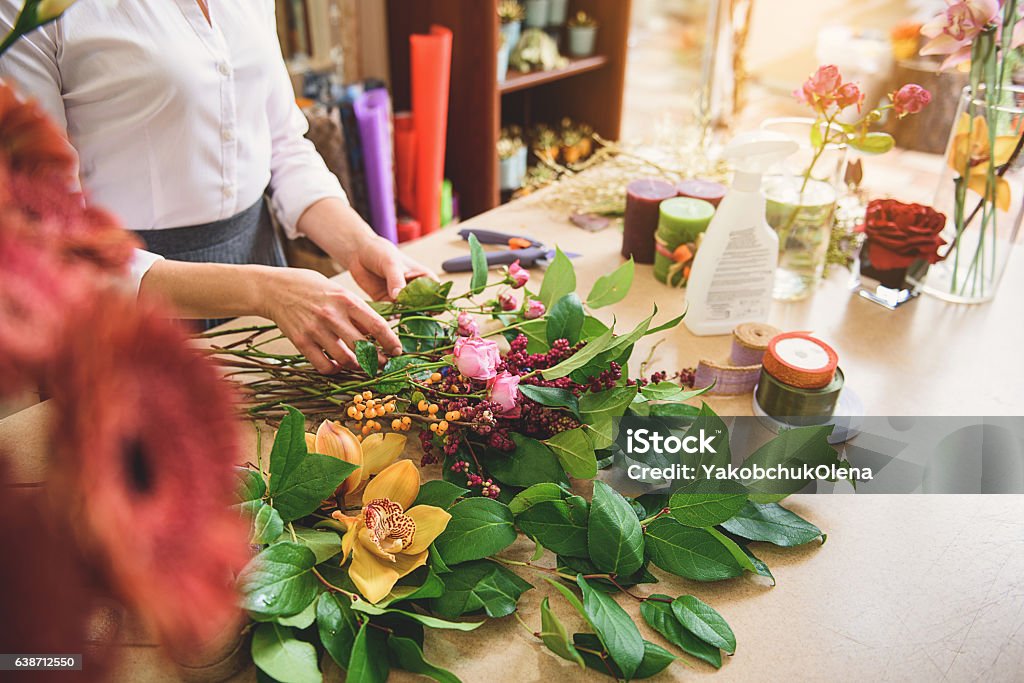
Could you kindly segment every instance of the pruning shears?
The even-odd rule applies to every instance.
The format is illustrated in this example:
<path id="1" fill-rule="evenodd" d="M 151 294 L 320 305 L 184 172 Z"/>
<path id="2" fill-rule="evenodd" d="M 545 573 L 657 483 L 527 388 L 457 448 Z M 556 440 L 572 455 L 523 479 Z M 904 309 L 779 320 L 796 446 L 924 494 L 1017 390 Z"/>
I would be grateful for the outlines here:
<path id="1" fill-rule="evenodd" d="M 459 236 L 464 240 L 468 240 L 470 235 L 474 235 L 481 244 L 506 245 L 508 249 L 497 251 L 486 252 L 487 264 L 489 268 L 501 265 L 509 265 L 518 260 L 523 268 L 539 267 L 546 268 L 555 256 L 555 250 L 549 248 L 539 241 L 522 236 L 488 230 L 467 228 L 459 231 Z M 472 271 L 472 260 L 470 254 L 449 259 L 442 263 L 442 269 L 447 273 Z M 578 258 L 580 254 L 564 253 L 568 258 Z"/>

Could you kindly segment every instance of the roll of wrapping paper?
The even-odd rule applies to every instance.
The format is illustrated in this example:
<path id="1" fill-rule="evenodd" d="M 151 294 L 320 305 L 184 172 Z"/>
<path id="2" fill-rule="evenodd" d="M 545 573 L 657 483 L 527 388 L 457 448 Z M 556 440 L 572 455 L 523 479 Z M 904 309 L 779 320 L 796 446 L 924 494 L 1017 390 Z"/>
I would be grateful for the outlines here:
<path id="1" fill-rule="evenodd" d="M 403 217 L 398 220 L 397 227 L 397 232 L 399 243 L 403 243 L 420 238 L 422 233 L 420 223 L 413 218 L 409 217 Z"/>
<path id="2" fill-rule="evenodd" d="M 685 286 L 687 277 L 702 234 L 706 229 L 714 213 L 714 207 L 706 201 L 690 198 L 677 197 L 661 202 L 659 213 L 659 225 L 655 237 L 655 248 L 654 275 L 659 281 L 676 287 Z"/>
<path id="3" fill-rule="evenodd" d="M 829 345 L 805 332 L 792 332 L 779 335 L 770 341 L 762 362 L 767 372 L 782 383 L 791 387 L 806 389 L 819 389 L 827 386 L 831 383 L 838 364 L 838 355 Z"/>
<path id="4" fill-rule="evenodd" d="M 370 224 L 378 234 L 394 243 L 398 243 L 394 183 L 393 154 L 391 136 L 390 111 L 391 107 L 390 98 L 385 89 L 375 89 L 363 93 L 354 101 L 353 106 L 362 142 L 367 189 L 371 218 Z"/>
<path id="5" fill-rule="evenodd" d="M 670 183 L 655 179 L 643 179 L 630 182 L 626 188 L 626 201 L 623 222 L 623 239 L 621 253 L 624 258 L 632 258 L 637 264 L 654 264 L 655 243 L 654 236 L 659 224 L 659 208 L 661 202 L 676 196 L 676 188 Z"/>
<path id="6" fill-rule="evenodd" d="M 447 28 L 434 25 L 428 35 L 410 35 L 411 81 L 411 98 L 416 140 L 415 163 L 415 205 L 413 213 L 420 223 L 424 235 L 434 232 L 440 227 L 440 207 L 445 155 L 452 44 L 452 32 Z"/>
<path id="7" fill-rule="evenodd" d="M 413 118 L 410 112 L 395 113 L 393 122 L 394 130 L 395 165 L 396 184 L 398 203 L 404 212 L 409 213 L 415 211 L 415 166 L 416 138 Z"/>
<path id="8" fill-rule="evenodd" d="M 794 424 L 820 424 L 832 417 L 844 383 L 844 375 L 837 366 L 830 381 L 826 386 L 815 389 L 806 389 L 787 385 L 771 375 L 765 366 L 759 377 L 755 395 L 757 403 L 766 414 L 782 421 Z"/>
<path id="9" fill-rule="evenodd" d="M 765 353 L 771 340 L 782 332 L 776 328 L 762 323 L 743 323 L 736 327 L 733 332 L 732 349 L 730 357 L 731 364 L 735 366 L 742 366 L 761 365 Z"/>

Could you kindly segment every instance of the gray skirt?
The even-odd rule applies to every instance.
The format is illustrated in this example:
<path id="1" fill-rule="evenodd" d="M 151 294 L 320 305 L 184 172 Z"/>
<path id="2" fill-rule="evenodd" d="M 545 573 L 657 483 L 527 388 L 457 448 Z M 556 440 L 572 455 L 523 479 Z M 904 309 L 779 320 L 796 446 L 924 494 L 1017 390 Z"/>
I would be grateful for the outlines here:
<path id="1" fill-rule="evenodd" d="M 147 250 L 171 260 L 201 263 L 248 264 L 279 266 L 287 265 L 282 243 L 274 227 L 265 201 L 262 197 L 255 204 L 230 218 L 201 225 L 157 230 L 135 231 L 144 242 Z M 205 320 L 202 324 L 206 330 L 225 320 Z"/>

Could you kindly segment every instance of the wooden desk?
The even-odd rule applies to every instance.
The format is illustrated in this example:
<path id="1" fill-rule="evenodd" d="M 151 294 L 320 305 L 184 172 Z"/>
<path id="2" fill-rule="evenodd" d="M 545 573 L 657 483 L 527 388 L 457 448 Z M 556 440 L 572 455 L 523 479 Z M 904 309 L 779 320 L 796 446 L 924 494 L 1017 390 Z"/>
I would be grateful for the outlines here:
<path id="1" fill-rule="evenodd" d="M 716 584 L 698 584 L 657 571 L 662 583 L 637 587 L 639 593 L 695 594 L 720 610 L 737 633 L 738 651 L 719 671 L 689 658 L 667 670 L 657 680 L 698 676 L 716 680 L 974 680 L 1020 680 L 1024 666 L 1024 496 L 860 496 L 794 496 L 787 504 L 828 533 L 828 543 L 786 550 L 759 543 L 758 554 L 772 569 L 779 583 L 773 588 L 752 575 Z M 996 301 L 979 307 L 953 306 L 925 296 L 893 313 L 848 293 L 845 272 L 835 272 L 810 301 L 774 306 L 771 322 L 784 329 L 811 329 L 837 348 L 848 380 L 873 415 L 1020 415 L 1024 406 L 1024 365 L 1018 360 L 1021 338 L 1019 293 L 1024 289 L 1024 249 L 1017 247 Z M 470 633 L 432 632 L 426 643 L 428 658 L 467 680 L 600 680 L 553 656 L 510 617 Z M 521 232 L 585 255 L 576 261 L 579 290 L 585 293 L 596 279 L 619 265 L 620 234 L 615 229 L 591 235 L 555 218 L 536 201 L 513 203 L 468 222 L 475 227 Z M 15 453 L 19 481 L 38 481 L 44 476 L 46 406 L 42 404 L 0 421 L 0 450 Z M 728 353 L 729 337 L 693 337 L 683 327 L 645 340 L 637 349 L 640 358 L 660 339 L 651 367 L 675 370 Z M 683 311 L 683 294 L 656 283 L 647 266 L 640 266 L 630 297 L 601 315 L 615 315 L 624 329 L 647 316 L 656 301 L 664 320 Z M 129 646 L 118 679 L 174 680 L 176 675 L 155 647 Z M 569 628 L 582 627 L 570 609 L 536 574 L 522 572 L 536 587 L 520 603 L 525 621 L 539 630 L 539 602 L 547 595 Z M 467 249 L 452 231 L 443 231 L 407 247 L 411 255 L 432 266 Z M 722 415 L 750 415 L 750 398 L 707 399 Z M 526 559 L 533 547 L 521 542 L 505 554 Z M 137 643 L 144 637 L 127 631 L 124 642 Z M 637 602 L 622 603 L 635 615 Z M 251 669 L 238 680 L 255 679 Z M 642 626 L 646 636 L 661 641 Z"/>

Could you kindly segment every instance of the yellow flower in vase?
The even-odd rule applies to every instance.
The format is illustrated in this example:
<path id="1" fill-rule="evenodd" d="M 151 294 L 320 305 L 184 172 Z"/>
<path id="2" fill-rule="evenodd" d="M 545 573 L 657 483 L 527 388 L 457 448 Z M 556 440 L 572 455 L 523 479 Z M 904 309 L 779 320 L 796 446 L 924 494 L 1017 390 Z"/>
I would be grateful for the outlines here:
<path id="1" fill-rule="evenodd" d="M 338 488 L 334 494 L 342 497 L 355 491 L 373 475 L 377 474 L 396 461 L 405 448 L 407 437 L 396 433 L 376 434 L 367 437 L 360 442 L 352 432 L 338 422 L 324 420 L 315 434 L 305 433 L 307 451 L 327 455 L 360 466 Z"/>
<path id="2" fill-rule="evenodd" d="M 990 163 L 997 168 L 1008 163 L 1018 142 L 1016 136 L 996 136 L 994 146 L 990 141 L 988 124 L 985 118 L 979 115 L 972 120 L 968 114 L 964 113 L 958 122 L 948 161 L 949 166 L 967 180 L 967 187 L 983 197 L 987 197 L 988 175 Z M 1009 210 L 1011 199 L 1011 189 L 1007 180 L 996 174 L 995 179 L 995 204 L 1001 211 Z"/>
<path id="3" fill-rule="evenodd" d="M 429 545 L 443 532 L 451 518 L 449 513 L 435 506 L 417 505 L 409 509 L 419 492 L 420 480 L 418 467 L 411 460 L 402 460 L 387 467 L 367 484 L 362 495 L 362 508 L 357 516 L 349 516 L 337 511 L 331 516 L 346 528 L 342 544 L 342 564 L 351 556 L 349 576 L 364 598 L 374 604 L 388 595 L 397 581 L 426 563 Z"/>

